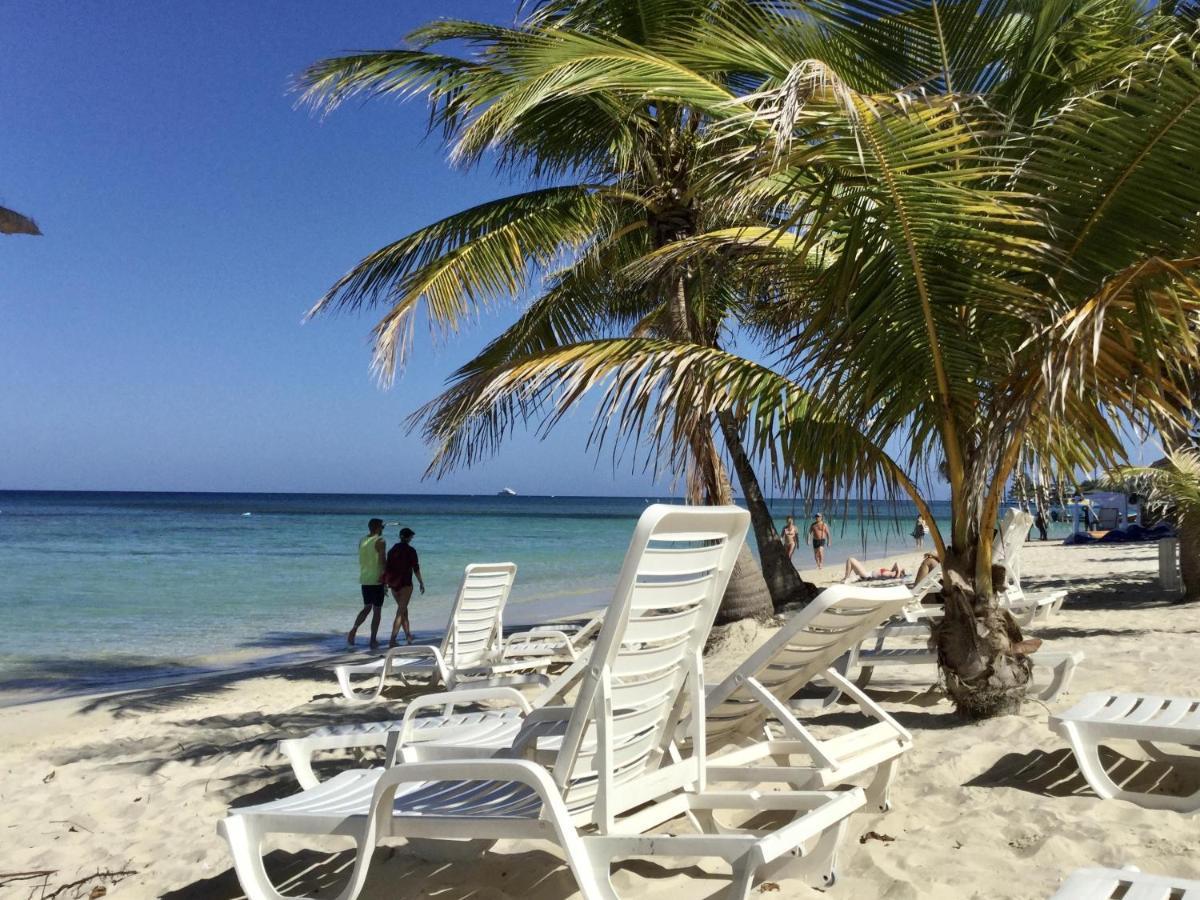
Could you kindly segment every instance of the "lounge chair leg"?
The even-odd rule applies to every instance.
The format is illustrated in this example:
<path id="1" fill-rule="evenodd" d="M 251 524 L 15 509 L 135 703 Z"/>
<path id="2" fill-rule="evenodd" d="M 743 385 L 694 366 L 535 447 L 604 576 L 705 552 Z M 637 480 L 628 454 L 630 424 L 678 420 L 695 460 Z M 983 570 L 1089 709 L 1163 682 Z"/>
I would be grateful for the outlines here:
<path id="1" fill-rule="evenodd" d="M 1067 723 L 1065 727 L 1070 745 L 1082 774 L 1089 785 L 1101 799 L 1112 799 L 1122 792 L 1121 788 L 1109 777 L 1099 758 L 1099 746 L 1095 741 L 1085 740 L 1072 723 Z"/>
<path id="2" fill-rule="evenodd" d="M 836 880 L 837 851 L 847 826 L 847 818 L 826 828 L 812 845 L 797 858 L 784 857 L 762 868 L 758 874 L 763 878 L 779 876 L 786 877 L 800 877 L 812 886 L 821 889 L 833 886 Z"/>
<path id="3" fill-rule="evenodd" d="M 302 789 L 306 789 L 316 786 L 319 782 L 312 767 L 313 751 L 303 746 L 304 740 L 284 740 L 279 743 L 279 748 L 289 760 L 291 766 Z"/>
<path id="4" fill-rule="evenodd" d="M 745 900 L 749 897 L 756 875 L 759 871 L 762 864 L 761 852 L 758 848 L 754 848 L 732 864 L 732 875 L 731 880 L 724 893 L 727 900 Z"/>
<path id="5" fill-rule="evenodd" d="M 890 811 L 890 789 L 899 761 L 899 757 L 894 757 L 877 767 L 873 778 L 865 790 L 867 805 L 876 808 L 882 812 Z"/>
<path id="6" fill-rule="evenodd" d="M 1073 657 L 1067 656 L 1051 667 L 1051 679 L 1048 685 L 1037 694 L 1038 698 L 1044 701 L 1054 700 L 1065 688 L 1070 681 L 1075 667 L 1075 661 Z"/>
<path id="7" fill-rule="evenodd" d="M 1187 814 L 1200 813 L 1200 790 L 1186 796 L 1153 794 L 1124 790 L 1111 779 L 1101 763 L 1099 756 L 1099 743 L 1083 739 L 1071 723 L 1066 723 L 1068 739 L 1081 771 L 1088 783 L 1100 798 L 1127 800 L 1145 808 L 1170 810 Z"/>
<path id="8" fill-rule="evenodd" d="M 563 850 L 569 867 L 574 875 L 584 900 L 619 900 L 611 879 L 611 856 L 605 847 L 604 837 L 582 838 L 572 828 L 570 833 L 556 826 L 560 846 Z"/>
<path id="9" fill-rule="evenodd" d="M 227 840 L 234 863 L 235 872 L 248 900 L 308 900 L 294 895 L 283 895 L 273 885 L 265 869 L 262 856 L 262 842 L 264 835 L 254 817 L 233 815 L 221 821 L 218 830 Z M 353 900 L 360 892 L 365 882 L 374 848 L 357 842 L 355 864 L 348 883 L 336 900 Z"/>
<path id="10" fill-rule="evenodd" d="M 865 688 L 871 680 L 873 675 L 874 667 L 867 665 L 863 665 L 855 679 L 855 684 L 860 688 Z"/>

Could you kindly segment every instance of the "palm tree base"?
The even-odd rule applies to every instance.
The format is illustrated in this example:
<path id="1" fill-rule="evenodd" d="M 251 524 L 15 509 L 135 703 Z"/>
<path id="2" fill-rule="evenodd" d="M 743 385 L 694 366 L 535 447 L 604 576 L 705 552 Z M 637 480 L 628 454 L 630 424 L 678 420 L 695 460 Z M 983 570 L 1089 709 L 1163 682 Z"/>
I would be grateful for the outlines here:
<path id="1" fill-rule="evenodd" d="M 1032 673 L 1032 661 L 1020 650 L 1023 639 L 1018 625 L 1009 613 L 992 604 L 984 603 L 957 578 L 951 578 L 953 585 L 946 598 L 945 617 L 934 629 L 932 641 L 937 650 L 943 685 L 960 716 L 972 721 L 1018 712 L 1027 692 Z"/>

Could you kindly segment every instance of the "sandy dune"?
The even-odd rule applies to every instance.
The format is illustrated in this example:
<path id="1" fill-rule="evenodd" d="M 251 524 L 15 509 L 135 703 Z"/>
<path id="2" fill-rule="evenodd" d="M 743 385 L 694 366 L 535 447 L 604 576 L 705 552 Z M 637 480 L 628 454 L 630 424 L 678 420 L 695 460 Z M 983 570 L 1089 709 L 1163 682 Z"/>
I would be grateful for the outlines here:
<path id="1" fill-rule="evenodd" d="M 216 824 L 226 808 L 289 794 L 295 787 L 273 744 L 280 738 L 331 722 L 393 717 L 400 703 L 349 709 L 335 697 L 333 677 L 322 667 L 309 665 L 100 697 L 0 709 L 0 897 L 40 898 L 71 882 L 82 881 L 56 897 L 88 896 L 98 884 L 117 897 L 230 898 L 241 895 Z M 863 898 L 1043 898 L 1077 866 L 1135 864 L 1147 870 L 1200 878 L 1200 830 L 1187 817 L 1094 798 L 1065 747 L 1046 727 L 1048 709 L 1032 700 L 1020 714 L 975 725 L 962 724 L 929 683 L 932 670 L 884 672 L 870 688 L 916 736 L 916 747 L 903 761 L 890 812 L 853 817 L 841 857 L 839 883 L 824 895 L 785 877 L 779 896 Z M 1060 616 L 1031 632 L 1056 648 L 1086 652 L 1071 693 L 1055 703 L 1065 707 L 1085 691 L 1110 688 L 1191 695 L 1200 693 L 1195 673 L 1200 607 L 1170 604 L 1155 587 L 1155 547 L 1033 545 L 1027 547 L 1027 587 L 1069 587 L 1070 599 Z M 573 880 L 550 849 L 503 843 L 477 862 L 449 864 L 413 859 L 400 844 L 378 850 L 366 897 L 437 897 L 443 900 L 559 899 L 577 895 Z M 292 893 L 333 897 L 351 858 L 338 843 L 280 842 L 270 859 L 277 881 Z M 614 880 L 624 896 L 680 899 L 708 896 L 723 885 L 717 863 L 679 867 L 634 860 L 619 867 Z M 1195 789 L 1195 774 L 1139 760 L 1135 750 L 1107 754 L 1120 778 L 1173 790 Z M 739 625 L 709 661 L 714 674 L 729 669 L 766 631 Z M 856 722 L 845 708 L 815 718 L 818 728 L 836 730 Z M 333 759 L 325 771 L 347 765 Z"/>

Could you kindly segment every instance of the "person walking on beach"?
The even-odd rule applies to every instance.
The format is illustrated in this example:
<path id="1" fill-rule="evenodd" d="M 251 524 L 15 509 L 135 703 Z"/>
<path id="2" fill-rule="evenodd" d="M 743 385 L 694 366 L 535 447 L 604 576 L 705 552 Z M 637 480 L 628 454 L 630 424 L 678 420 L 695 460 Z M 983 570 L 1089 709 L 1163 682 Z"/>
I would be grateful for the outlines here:
<path id="1" fill-rule="evenodd" d="M 1039 533 L 1039 541 L 1045 541 L 1048 539 L 1048 533 L 1046 520 L 1041 509 L 1038 509 L 1034 524 Z"/>
<path id="2" fill-rule="evenodd" d="M 354 647 L 357 631 L 370 612 L 372 617 L 371 628 L 370 649 L 378 647 L 378 631 L 383 603 L 386 596 L 386 588 L 382 582 L 385 565 L 386 542 L 383 536 L 384 521 L 378 518 L 371 518 L 368 524 L 369 534 L 360 540 L 358 547 L 361 593 L 363 606 L 347 636 L 347 647 Z"/>
<path id="3" fill-rule="evenodd" d="M 813 524 L 809 527 L 809 533 L 818 570 L 823 568 L 825 549 L 830 537 L 830 530 L 824 521 L 821 513 L 816 513 Z"/>
<path id="4" fill-rule="evenodd" d="M 415 533 L 412 529 L 405 527 L 399 530 L 400 542 L 396 544 L 388 551 L 382 580 L 391 590 L 397 605 L 397 613 L 392 628 L 389 647 L 397 646 L 399 629 L 403 627 L 407 644 L 413 644 L 413 639 L 409 621 L 408 609 L 413 589 L 413 579 L 415 575 L 422 594 L 425 594 L 425 586 L 419 567 L 418 555 L 410 542 Z"/>
<path id="5" fill-rule="evenodd" d="M 798 532 L 795 525 L 793 516 L 790 515 L 786 517 L 786 523 L 780 535 L 785 552 L 790 560 L 798 546 Z"/>
<path id="6" fill-rule="evenodd" d="M 922 549 L 925 535 L 927 532 L 927 527 L 922 517 L 918 515 L 912 532 L 912 536 L 915 540 L 916 549 Z"/>

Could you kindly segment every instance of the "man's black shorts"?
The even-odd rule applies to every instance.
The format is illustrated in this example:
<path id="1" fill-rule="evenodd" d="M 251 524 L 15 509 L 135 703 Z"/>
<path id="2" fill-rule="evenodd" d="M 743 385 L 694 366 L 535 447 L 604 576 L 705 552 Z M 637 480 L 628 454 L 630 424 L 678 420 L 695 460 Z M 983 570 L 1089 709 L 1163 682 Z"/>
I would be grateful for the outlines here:
<path id="1" fill-rule="evenodd" d="M 386 595 L 386 587 L 382 584 L 377 584 L 373 585 L 361 584 L 362 597 L 364 605 L 371 605 L 379 607 L 383 605 Z"/>

